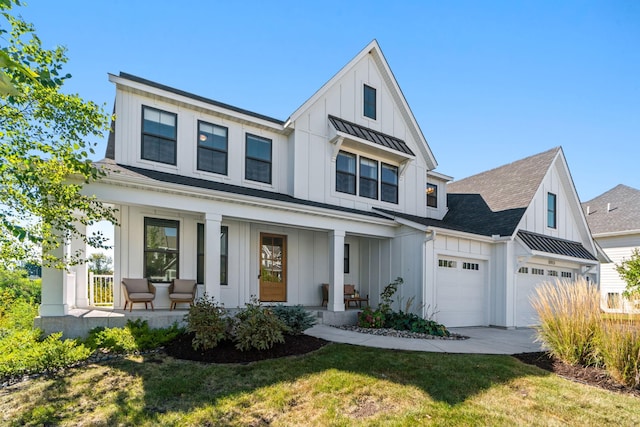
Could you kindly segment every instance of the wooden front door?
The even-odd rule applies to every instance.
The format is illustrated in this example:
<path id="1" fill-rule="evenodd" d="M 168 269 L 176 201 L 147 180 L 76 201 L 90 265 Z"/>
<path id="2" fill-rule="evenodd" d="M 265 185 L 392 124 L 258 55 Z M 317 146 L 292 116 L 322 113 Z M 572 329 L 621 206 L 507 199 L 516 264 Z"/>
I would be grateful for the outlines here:
<path id="1" fill-rule="evenodd" d="M 260 301 L 267 302 L 286 302 L 286 267 L 287 263 L 286 252 L 286 236 L 261 233 L 260 236 Z"/>

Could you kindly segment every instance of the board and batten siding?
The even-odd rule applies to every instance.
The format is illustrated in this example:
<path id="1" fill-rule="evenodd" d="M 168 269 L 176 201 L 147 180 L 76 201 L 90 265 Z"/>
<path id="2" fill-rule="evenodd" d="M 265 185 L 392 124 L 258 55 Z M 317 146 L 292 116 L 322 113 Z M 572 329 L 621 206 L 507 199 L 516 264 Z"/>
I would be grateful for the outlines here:
<path id="1" fill-rule="evenodd" d="M 117 130 L 115 140 L 115 159 L 117 163 L 203 179 L 288 194 L 287 182 L 290 164 L 287 137 L 283 134 L 241 121 L 211 113 L 163 98 L 133 92 L 119 88 L 117 94 L 116 112 L 117 120 Z M 142 106 L 146 106 L 176 114 L 177 118 L 177 165 L 172 165 L 141 159 Z M 197 144 L 198 120 L 228 128 L 228 169 L 226 176 L 197 169 Z M 272 140 L 272 184 L 262 183 L 245 179 L 245 134 L 251 134 Z"/>

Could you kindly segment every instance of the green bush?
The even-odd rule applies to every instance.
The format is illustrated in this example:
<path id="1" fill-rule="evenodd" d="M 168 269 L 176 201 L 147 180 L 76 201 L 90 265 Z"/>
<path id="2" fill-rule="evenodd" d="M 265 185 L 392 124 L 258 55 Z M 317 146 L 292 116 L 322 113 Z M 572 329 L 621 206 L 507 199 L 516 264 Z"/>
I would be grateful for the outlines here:
<path id="1" fill-rule="evenodd" d="M 32 280 L 27 277 L 27 271 L 23 269 L 10 270 L 0 267 L 0 294 L 4 291 L 10 295 L 15 300 L 22 299 L 39 305 L 41 301 L 41 279 L 36 279 Z M 0 315 L 3 308 L 4 307 L 0 307 Z"/>
<path id="2" fill-rule="evenodd" d="M 604 364 L 607 371 L 613 378 L 629 387 L 640 388 L 640 324 L 636 321 L 629 319 L 625 319 L 621 316 L 619 319 L 613 318 L 604 321 L 597 341 L 597 347 L 598 355 Z"/>
<path id="3" fill-rule="evenodd" d="M 86 359 L 91 354 L 91 350 L 75 340 L 61 340 L 62 333 L 54 333 L 41 340 L 41 331 L 36 329 L 24 329 L 22 330 L 15 330 L 0 339 L 0 377 L 13 377 L 28 374 L 54 371 Z"/>
<path id="4" fill-rule="evenodd" d="M 288 332 L 288 328 L 285 324 L 270 308 L 261 306 L 258 299 L 254 298 L 239 312 L 235 316 L 236 322 L 234 326 L 233 337 L 236 344 L 236 348 L 242 351 L 246 351 L 251 349 L 264 350 L 271 348 L 277 343 L 285 343 L 284 333 Z"/>
<path id="5" fill-rule="evenodd" d="M 289 328 L 289 333 L 293 335 L 298 335 L 302 333 L 307 329 L 312 327 L 316 322 L 316 320 L 311 313 L 305 310 L 302 305 L 288 306 L 280 304 L 272 308 L 274 314 Z"/>
<path id="6" fill-rule="evenodd" d="M 422 318 L 415 314 L 402 312 L 392 312 L 385 315 L 384 327 L 402 331 L 408 331 L 438 336 L 450 336 L 450 333 L 444 325 L 439 324 L 435 321 Z"/>
<path id="7" fill-rule="evenodd" d="M 362 311 L 358 313 L 358 326 L 364 328 L 380 328 L 384 327 L 385 321 L 385 314 L 379 309 L 374 310 L 370 307 L 366 307 Z"/>
<path id="8" fill-rule="evenodd" d="M 545 282 L 537 288 L 531 302 L 539 317 L 538 335 L 540 340 L 549 348 L 552 354 L 568 364 L 592 365 L 597 364 L 596 340 L 601 327 L 600 293 L 597 287 L 582 279 L 574 282 L 565 280 L 554 283 Z"/>
<path id="9" fill-rule="evenodd" d="M 127 353 L 154 349 L 163 345 L 172 340 L 184 330 L 175 324 L 167 328 L 163 328 L 151 329 L 146 320 L 138 319 L 134 321 L 128 320 L 125 328 L 110 328 L 98 327 L 91 330 L 85 344 L 93 350 L 101 349 L 119 353 Z"/>
<path id="10" fill-rule="evenodd" d="M 226 312 L 223 306 L 210 297 L 205 293 L 202 297 L 196 300 L 195 304 L 191 306 L 188 313 L 185 317 L 187 324 L 187 331 L 194 333 L 193 348 L 197 350 L 201 348 L 205 350 L 216 347 L 219 342 L 228 336 L 228 320 L 225 318 Z"/>

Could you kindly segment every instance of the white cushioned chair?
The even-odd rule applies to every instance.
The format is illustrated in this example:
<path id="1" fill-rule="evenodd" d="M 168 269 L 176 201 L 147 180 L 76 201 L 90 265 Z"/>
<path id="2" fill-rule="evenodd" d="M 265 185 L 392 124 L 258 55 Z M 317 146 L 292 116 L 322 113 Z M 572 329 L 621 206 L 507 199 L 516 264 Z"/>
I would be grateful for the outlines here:
<path id="1" fill-rule="evenodd" d="M 145 303 L 145 309 L 148 309 L 147 304 L 151 304 L 152 311 L 154 311 L 153 299 L 155 299 L 156 289 L 154 285 L 150 283 L 148 279 L 140 279 L 124 278 L 122 280 L 123 290 L 125 298 L 125 304 L 124 309 L 126 310 L 128 303 L 131 313 L 133 303 Z"/>
<path id="2" fill-rule="evenodd" d="M 190 306 L 193 305 L 196 296 L 197 286 L 196 280 L 186 279 L 173 279 L 168 289 L 169 293 L 169 298 L 171 302 L 170 306 L 170 310 L 176 308 L 176 303 L 189 303 Z"/>

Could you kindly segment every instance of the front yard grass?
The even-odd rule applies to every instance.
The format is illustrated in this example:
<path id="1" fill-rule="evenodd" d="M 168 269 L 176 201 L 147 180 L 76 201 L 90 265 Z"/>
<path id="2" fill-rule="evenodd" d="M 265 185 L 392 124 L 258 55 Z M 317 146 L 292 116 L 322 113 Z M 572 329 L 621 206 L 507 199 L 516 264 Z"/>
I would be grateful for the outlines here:
<path id="1" fill-rule="evenodd" d="M 0 389 L 0 425 L 198 425 L 426 425 L 640 425 L 640 398 L 617 394 L 571 382 L 507 356 L 465 355 L 396 351 L 336 344 L 331 344 L 318 351 L 301 357 L 271 360 L 245 365 L 210 365 L 179 360 L 160 354 L 133 356 L 103 364 L 94 364 L 70 370 L 53 378 L 39 378 Z"/>

